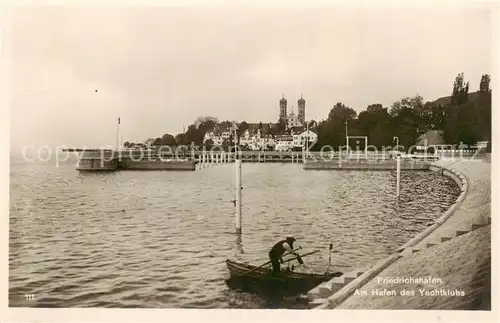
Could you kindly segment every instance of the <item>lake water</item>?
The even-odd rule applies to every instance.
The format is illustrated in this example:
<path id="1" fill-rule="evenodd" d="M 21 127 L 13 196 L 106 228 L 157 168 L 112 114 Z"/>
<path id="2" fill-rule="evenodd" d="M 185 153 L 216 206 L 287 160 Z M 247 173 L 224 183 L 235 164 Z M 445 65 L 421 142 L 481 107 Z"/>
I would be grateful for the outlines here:
<path id="1" fill-rule="evenodd" d="M 284 236 L 292 234 L 305 252 L 318 249 L 322 251 L 304 259 L 308 266 L 319 272 L 324 272 L 328 264 L 328 245 L 332 243 L 336 252 L 332 254 L 333 267 L 342 271 L 371 264 L 387 256 L 425 228 L 454 202 L 459 192 L 452 180 L 431 172 L 402 172 L 400 200 L 395 199 L 395 171 L 305 171 L 298 164 L 242 164 L 243 233 L 240 237 L 235 235 L 234 198 L 234 164 L 224 164 L 190 172 L 148 171 L 123 171 L 107 173 L 81 173 L 75 170 L 75 159 L 56 167 L 53 162 L 28 162 L 13 157 L 11 161 L 9 263 L 9 305 L 47 307 L 147 307 L 170 308 L 266 308 L 267 301 L 253 295 L 228 289 L 224 282 L 228 275 L 225 259 L 243 260 L 258 264 L 266 261 L 269 248 Z M 25 300 L 25 294 L 35 294 L 35 300 Z M 299 307 L 293 301 L 283 307 Z"/>

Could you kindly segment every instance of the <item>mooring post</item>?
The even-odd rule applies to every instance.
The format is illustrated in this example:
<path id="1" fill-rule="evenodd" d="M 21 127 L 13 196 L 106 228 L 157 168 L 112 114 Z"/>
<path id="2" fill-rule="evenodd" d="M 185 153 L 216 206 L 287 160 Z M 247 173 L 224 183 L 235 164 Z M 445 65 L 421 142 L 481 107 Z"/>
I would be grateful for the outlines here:
<path id="1" fill-rule="evenodd" d="M 401 163 L 401 157 L 398 155 L 396 159 L 396 196 L 399 197 L 400 195 L 400 183 Z"/>
<path id="2" fill-rule="evenodd" d="M 237 234 L 242 232 L 241 225 L 242 221 L 242 217 L 241 192 L 241 161 L 242 163 L 241 158 L 237 158 L 236 153 L 235 152 L 235 157 L 236 179 L 236 204 L 235 202 L 236 210 L 235 214 L 236 216 L 236 230 Z"/>

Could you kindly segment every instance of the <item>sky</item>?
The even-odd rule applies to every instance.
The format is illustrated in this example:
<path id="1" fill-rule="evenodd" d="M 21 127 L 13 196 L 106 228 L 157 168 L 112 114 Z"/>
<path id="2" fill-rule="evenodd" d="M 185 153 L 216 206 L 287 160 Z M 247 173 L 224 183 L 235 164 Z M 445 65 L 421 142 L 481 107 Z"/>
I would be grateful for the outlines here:
<path id="1" fill-rule="evenodd" d="M 277 122 L 279 110 L 279 99 L 284 95 L 288 101 L 288 110 L 297 111 L 297 101 L 302 94 L 306 102 L 306 119 L 323 120 L 335 103 L 340 101 L 359 112 L 374 102 L 387 106 L 404 97 L 419 94 L 427 101 L 450 95 L 456 75 L 463 71 L 472 91 L 478 90 L 481 74 L 491 73 L 491 13 L 489 9 L 478 7 L 411 8 L 283 7 L 123 7 L 115 7 L 17 7 L 11 16 L 10 41 L 2 46 L 11 54 L 11 149 L 20 149 L 28 145 L 41 146 L 100 147 L 106 145 L 116 146 L 117 118 L 121 118 L 120 135 L 122 141 L 142 142 L 147 139 L 181 132 L 199 116 L 213 116 L 221 120 Z"/>

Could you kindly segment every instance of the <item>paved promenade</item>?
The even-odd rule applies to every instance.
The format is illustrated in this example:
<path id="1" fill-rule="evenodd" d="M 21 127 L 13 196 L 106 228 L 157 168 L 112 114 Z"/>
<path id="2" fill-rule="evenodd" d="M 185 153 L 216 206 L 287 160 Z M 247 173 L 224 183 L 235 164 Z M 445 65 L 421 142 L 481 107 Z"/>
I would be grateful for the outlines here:
<path id="1" fill-rule="evenodd" d="M 453 176 L 461 184 L 463 195 L 446 215 L 436 221 L 436 225 L 406 244 L 396 253 L 367 270 L 357 273 L 343 285 L 334 290 L 332 295 L 324 298 L 325 290 L 334 285 L 325 285 L 322 290 L 323 297 L 315 297 L 313 304 L 317 305 L 315 309 L 440 309 L 490 310 L 490 303 L 491 277 L 491 165 L 488 160 L 441 160 L 433 164 Z M 399 277 L 418 279 L 433 277 L 435 282 L 392 282 L 384 279 L 394 279 Z M 380 296 L 394 290 L 396 295 Z M 458 178 L 456 171 L 466 178 Z M 406 295 L 400 295 L 404 291 L 408 291 Z"/>

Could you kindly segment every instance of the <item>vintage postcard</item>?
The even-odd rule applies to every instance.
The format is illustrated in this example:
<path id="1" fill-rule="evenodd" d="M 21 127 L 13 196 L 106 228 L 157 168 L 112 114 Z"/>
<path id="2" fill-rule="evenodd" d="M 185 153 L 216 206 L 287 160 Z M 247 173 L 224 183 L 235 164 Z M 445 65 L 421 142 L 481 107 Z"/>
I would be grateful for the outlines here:
<path id="1" fill-rule="evenodd" d="M 499 320 L 498 291 L 498 228 L 494 214 L 494 117 L 498 101 L 498 2 L 461 2 L 444 4 L 392 2 L 211 2 L 10 3 L 1 10 L 2 122 L 5 153 L 3 158 L 1 322 L 176 321 L 334 321 L 452 321 L 491 322 Z"/>

